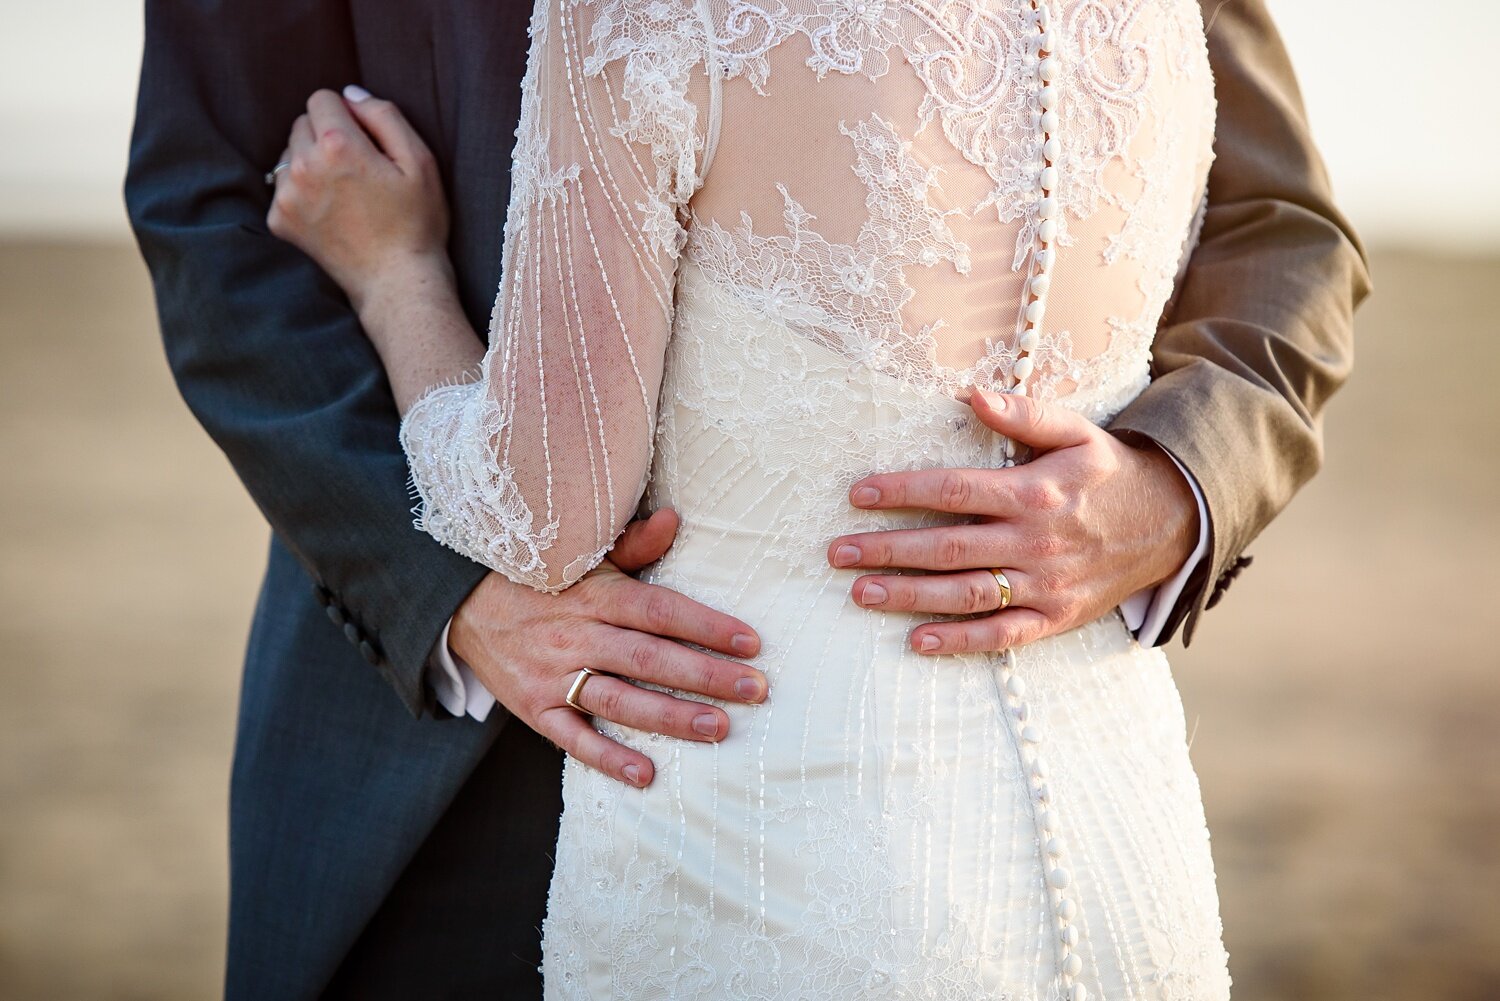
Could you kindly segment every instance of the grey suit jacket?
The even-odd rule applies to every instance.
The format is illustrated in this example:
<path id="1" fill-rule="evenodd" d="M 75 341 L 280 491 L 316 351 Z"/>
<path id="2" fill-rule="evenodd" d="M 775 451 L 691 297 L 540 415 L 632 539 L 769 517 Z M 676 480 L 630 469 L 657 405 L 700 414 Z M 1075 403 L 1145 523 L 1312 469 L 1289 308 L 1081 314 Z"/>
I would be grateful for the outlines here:
<path id="1" fill-rule="evenodd" d="M 282 0 L 229 4 L 206 0 L 146 0 L 146 47 L 126 191 L 130 219 L 152 274 L 168 359 L 186 402 L 225 453 L 274 530 L 270 561 L 247 653 L 231 803 L 231 901 L 228 994 L 246 998 L 314 997 L 502 725 L 438 718 L 423 684 L 425 660 L 442 627 L 484 572 L 413 530 L 394 406 L 380 366 L 340 290 L 300 253 L 264 230 L 269 193 L 261 181 L 311 91 L 356 82 L 399 104 L 436 151 L 455 212 L 451 246 L 464 306 L 476 329 L 484 329 L 496 280 L 530 4 L 473 0 Z M 1236 571 L 1242 550 L 1318 466 L 1320 409 L 1350 369 L 1352 309 L 1367 287 L 1362 255 L 1330 198 L 1284 54 L 1260 0 L 1206 1 L 1213 64 L 1220 88 L 1219 144 L 1203 238 L 1155 352 L 1156 381 L 1113 425 L 1121 435 L 1152 438 L 1183 462 L 1205 490 L 1214 555 L 1176 610 L 1190 625 Z"/>

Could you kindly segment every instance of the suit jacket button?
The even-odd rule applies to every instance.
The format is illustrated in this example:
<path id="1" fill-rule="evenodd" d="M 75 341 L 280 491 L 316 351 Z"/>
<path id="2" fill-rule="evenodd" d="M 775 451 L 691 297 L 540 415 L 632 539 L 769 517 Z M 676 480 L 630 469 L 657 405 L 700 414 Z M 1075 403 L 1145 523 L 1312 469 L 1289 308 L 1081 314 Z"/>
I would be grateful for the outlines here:
<path id="1" fill-rule="evenodd" d="M 372 665 L 376 665 L 380 664 L 382 659 L 379 651 L 370 641 L 364 640 L 359 645 L 360 652 L 366 661 Z"/>
<path id="2" fill-rule="evenodd" d="M 341 626 L 347 621 L 342 607 L 334 603 L 330 603 L 325 607 L 325 612 L 330 621 L 337 626 Z"/>
<path id="3" fill-rule="evenodd" d="M 343 629 L 344 634 L 351 643 L 358 644 L 362 639 L 362 633 L 358 626 L 352 622 L 345 622 Z"/>

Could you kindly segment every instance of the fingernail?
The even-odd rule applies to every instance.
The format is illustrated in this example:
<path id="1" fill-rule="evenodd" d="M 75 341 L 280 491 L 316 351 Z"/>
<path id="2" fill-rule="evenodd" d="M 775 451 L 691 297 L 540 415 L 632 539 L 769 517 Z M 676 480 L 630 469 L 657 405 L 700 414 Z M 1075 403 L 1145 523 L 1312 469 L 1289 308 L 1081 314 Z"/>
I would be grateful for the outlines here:
<path id="1" fill-rule="evenodd" d="M 862 590 L 862 604 L 867 606 L 884 604 L 888 597 L 888 592 L 881 584 L 869 584 Z"/>
<path id="2" fill-rule="evenodd" d="M 754 678 L 746 677 L 735 681 L 734 690 L 737 697 L 746 702 L 758 702 L 763 696 L 763 688 L 761 682 Z"/>
<path id="3" fill-rule="evenodd" d="M 355 103 L 360 103 L 372 97 L 369 91 L 359 85 L 349 84 L 343 90 L 343 96 L 348 100 Z"/>
<path id="4" fill-rule="evenodd" d="M 717 736 L 719 725 L 717 715 L 710 713 L 704 713 L 695 717 L 692 724 L 693 730 L 703 736 L 711 738 Z"/>
<path id="5" fill-rule="evenodd" d="M 752 656 L 756 649 L 756 642 L 753 636 L 743 633 L 737 633 L 731 637 L 730 644 L 731 650 L 742 657 Z"/>
<path id="6" fill-rule="evenodd" d="M 987 391 L 981 391 L 977 394 L 982 397 L 986 404 L 992 409 L 998 412 L 1003 412 L 1006 407 L 1006 400 L 1004 394 L 995 393 Z"/>
<path id="7" fill-rule="evenodd" d="M 623 773 L 627 781 L 637 786 L 642 785 L 642 779 L 640 766 L 636 764 L 629 764 L 623 767 Z"/>
<path id="8" fill-rule="evenodd" d="M 861 558 L 861 551 L 858 547 L 848 544 L 839 546 L 835 552 L 835 566 L 846 567 L 857 564 Z"/>
<path id="9" fill-rule="evenodd" d="M 880 492 L 877 488 L 869 486 L 862 486 L 853 491 L 851 499 L 854 505 L 864 507 L 871 506 L 879 502 Z"/>
<path id="10" fill-rule="evenodd" d="M 940 640 L 934 635 L 928 634 L 923 636 L 920 642 L 920 649 L 924 652 L 931 652 L 936 650 L 940 645 Z"/>

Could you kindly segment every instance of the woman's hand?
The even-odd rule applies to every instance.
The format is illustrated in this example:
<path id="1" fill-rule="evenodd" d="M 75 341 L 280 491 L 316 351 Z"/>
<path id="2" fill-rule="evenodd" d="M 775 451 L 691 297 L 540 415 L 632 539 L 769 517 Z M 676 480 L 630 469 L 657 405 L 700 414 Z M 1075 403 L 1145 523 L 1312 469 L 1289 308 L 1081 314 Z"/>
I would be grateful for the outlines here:
<path id="1" fill-rule="evenodd" d="M 431 151 L 392 102 L 372 98 L 364 89 L 350 86 L 342 96 L 330 90 L 317 90 L 307 102 L 307 112 L 295 121 L 283 160 L 291 165 L 276 178 L 276 190 L 267 221 L 271 232 L 308 253 L 346 292 L 355 308 L 363 314 L 375 291 L 436 282 L 452 284 L 452 269 L 446 253 L 449 219 L 440 177 Z"/>

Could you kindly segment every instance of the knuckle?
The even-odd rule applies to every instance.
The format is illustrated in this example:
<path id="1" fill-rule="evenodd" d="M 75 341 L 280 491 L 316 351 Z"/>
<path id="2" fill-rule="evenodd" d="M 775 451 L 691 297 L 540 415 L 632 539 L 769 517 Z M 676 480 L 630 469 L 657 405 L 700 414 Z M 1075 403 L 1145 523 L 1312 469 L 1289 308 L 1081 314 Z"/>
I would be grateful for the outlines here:
<path id="1" fill-rule="evenodd" d="M 1051 621 L 1047 619 L 1040 619 L 1036 621 L 1017 625 L 1012 631 L 1012 638 L 1009 644 L 1017 646 L 1035 642 L 1054 630 Z"/>
<path id="2" fill-rule="evenodd" d="M 1015 636 L 1015 630 L 1009 625 L 1002 623 L 997 623 L 987 636 L 986 647 L 986 652 L 1000 652 L 1018 644 Z"/>
<path id="3" fill-rule="evenodd" d="M 1096 472 L 1104 476 L 1115 475 L 1121 468 L 1120 457 L 1114 449 L 1108 447 L 1108 442 L 1100 438 L 1097 447 L 1089 448 L 1090 461 Z M 1091 423 L 1090 428 L 1097 430 Z"/>
<path id="4" fill-rule="evenodd" d="M 660 658 L 654 646 L 648 643 L 637 643 L 631 648 L 628 658 L 628 662 L 636 677 L 643 678 L 654 675 L 659 667 L 660 663 Z"/>
<path id="5" fill-rule="evenodd" d="M 695 670 L 695 678 L 693 682 L 695 692 L 710 696 L 726 686 L 720 682 L 725 673 L 718 662 L 711 658 L 705 657 Z"/>
<path id="6" fill-rule="evenodd" d="M 1024 427 L 1035 427 L 1037 416 L 1037 408 L 1034 401 L 1029 397 L 1018 393 L 1007 396 L 1005 401 L 1007 410 L 1016 422 Z"/>
<path id="7" fill-rule="evenodd" d="M 1062 555 L 1065 549 L 1065 541 L 1055 533 L 1047 531 L 1039 531 L 1032 534 L 1030 538 L 1030 547 L 1032 555 L 1040 560 L 1050 560 Z M 1047 576 L 1044 571 L 1043 580 Z"/>
<path id="8" fill-rule="evenodd" d="M 589 613 L 601 619 L 609 619 L 605 612 L 616 610 L 619 604 L 628 600 L 631 596 L 629 592 L 623 595 L 617 595 L 615 587 L 615 575 L 605 574 L 591 574 L 585 576 L 580 582 L 563 594 L 577 595 L 583 609 Z M 625 578 L 633 585 L 646 587 L 633 580 Z"/>
<path id="9" fill-rule="evenodd" d="M 1064 577 L 1060 572 L 1047 568 L 1036 576 L 1036 586 L 1039 593 L 1037 599 L 1054 606 L 1067 601 L 1070 590 Z"/>
<path id="10" fill-rule="evenodd" d="M 572 650 L 575 642 L 573 632 L 565 628 L 559 623 L 551 623 L 544 627 L 540 638 L 546 646 L 559 653 L 565 653 Z"/>
<path id="11" fill-rule="evenodd" d="M 598 770 L 608 774 L 617 776 L 622 774 L 624 766 L 628 763 L 627 756 L 623 749 L 612 742 L 603 747 L 594 757 L 592 761 L 585 760 L 585 764 L 591 764 Z"/>
<path id="12" fill-rule="evenodd" d="M 656 732 L 666 735 L 682 736 L 686 737 L 695 733 L 691 728 L 692 707 L 680 706 L 674 702 L 668 702 L 657 709 L 655 716 L 654 728 Z"/>
<path id="13" fill-rule="evenodd" d="M 647 626 L 654 632 L 660 633 L 667 632 L 673 624 L 675 619 L 674 604 L 664 592 L 656 591 L 646 596 L 643 606 L 642 614 Z"/>
<path id="14" fill-rule="evenodd" d="M 881 578 L 880 583 L 886 590 L 888 596 L 886 602 L 887 606 L 899 611 L 909 611 L 916 607 L 918 600 L 917 590 L 907 582 L 899 578 Z"/>
<path id="15" fill-rule="evenodd" d="M 972 497 L 972 486 L 968 478 L 958 471 L 951 470 L 944 473 L 939 482 L 939 498 L 941 506 L 945 509 L 962 509 L 967 507 Z"/>
<path id="16" fill-rule="evenodd" d="M 1035 485 L 1034 492 L 1035 506 L 1045 511 L 1056 511 L 1063 507 L 1066 501 L 1066 495 L 1060 485 L 1051 480 L 1041 480 Z"/>
<path id="17" fill-rule="evenodd" d="M 1026 402 L 1022 406 L 1020 416 L 1029 430 L 1033 431 L 1040 430 L 1046 419 L 1046 410 L 1035 401 L 1025 397 Z"/>
<path id="18" fill-rule="evenodd" d="M 606 687 L 602 686 L 596 686 L 591 701 L 596 705 L 595 714 L 616 722 L 620 721 L 621 713 L 625 708 L 625 687 L 621 685 L 611 685 Z M 591 693 L 585 688 L 585 696 Z"/>
<path id="19" fill-rule="evenodd" d="M 954 567 L 963 566 L 968 553 L 968 547 L 964 538 L 956 533 L 946 532 L 939 536 L 935 548 L 936 563 L 944 567 Z"/>
<path id="20" fill-rule="evenodd" d="M 967 579 L 963 584 L 960 604 L 962 612 L 976 612 L 991 607 L 994 603 L 994 585 L 988 583 L 981 579 Z"/>

